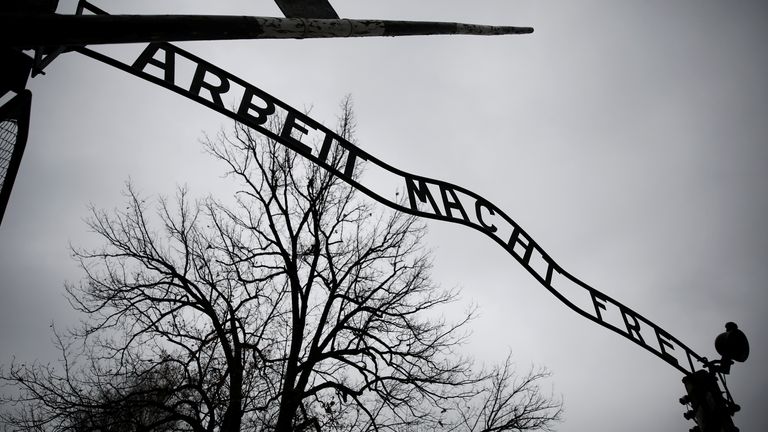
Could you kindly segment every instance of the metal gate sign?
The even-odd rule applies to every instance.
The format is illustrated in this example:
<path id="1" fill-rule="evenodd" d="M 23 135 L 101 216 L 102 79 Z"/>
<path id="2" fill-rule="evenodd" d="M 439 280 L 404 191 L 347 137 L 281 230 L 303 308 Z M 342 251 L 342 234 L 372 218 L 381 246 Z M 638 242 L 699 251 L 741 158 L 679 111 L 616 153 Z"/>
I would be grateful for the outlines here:
<path id="1" fill-rule="evenodd" d="M 578 314 L 634 342 L 687 375 L 701 368 L 706 360 L 694 352 L 679 340 L 637 312 L 581 281 L 563 268 L 515 221 L 494 204 L 474 192 L 450 183 L 405 172 L 387 164 L 344 139 L 321 123 L 250 83 L 170 43 L 149 43 L 129 60 L 121 61 L 84 47 L 75 49 L 83 54 L 170 90 L 208 107 L 247 126 L 284 145 L 344 180 L 375 200 L 393 209 L 422 217 L 455 223 L 472 228 L 486 235 L 503 248 L 555 297 Z M 328 162 L 328 155 L 339 150 L 345 159 L 341 167 L 335 167 Z M 353 172 L 362 167 L 370 181 L 353 177 Z M 284 119 L 283 125 L 269 120 L 279 118 Z M 393 191 L 402 191 L 402 200 Z"/>

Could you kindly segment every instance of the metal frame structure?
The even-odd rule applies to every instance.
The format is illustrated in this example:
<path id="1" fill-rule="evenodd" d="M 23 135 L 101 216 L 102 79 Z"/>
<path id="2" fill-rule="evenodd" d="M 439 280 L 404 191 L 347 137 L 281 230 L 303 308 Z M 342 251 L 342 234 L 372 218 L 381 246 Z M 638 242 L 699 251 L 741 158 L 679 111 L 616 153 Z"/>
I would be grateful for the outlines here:
<path id="1" fill-rule="evenodd" d="M 36 49 L 34 73 L 39 73 L 56 55 L 68 51 L 75 51 L 186 97 L 243 124 L 284 145 L 344 180 L 371 198 L 393 209 L 421 217 L 455 223 L 472 228 L 486 235 L 503 248 L 547 290 L 569 308 L 583 317 L 626 338 L 664 361 L 685 375 L 684 382 L 692 396 L 700 393 L 688 384 L 706 368 L 716 387 L 715 373 L 727 373 L 717 361 L 711 362 L 696 353 L 678 339 L 642 315 L 577 278 L 560 266 L 521 226 L 494 204 L 472 191 L 451 183 L 405 172 L 382 161 L 351 143 L 320 123 L 263 90 L 167 41 L 174 40 L 388 36 L 440 34 L 467 34 L 490 35 L 531 33 L 533 29 L 526 27 L 499 27 L 444 23 L 340 19 L 327 1 L 276 0 L 283 13 L 301 15 L 295 18 L 180 16 L 111 16 L 84 0 L 80 0 L 77 15 L 0 15 L 0 45 L 14 49 Z M 382 171 L 399 181 L 408 199 L 394 200 L 378 193 L 351 174 L 362 164 Z M 149 42 L 137 58 L 127 62 L 118 60 L 86 47 L 91 44 L 121 43 Z M 177 58 L 194 65 L 195 71 L 190 86 L 183 86 L 176 81 Z M 325 161 L 332 148 L 343 150 L 348 155 L 344 167 L 335 167 Z M 227 107 L 221 99 L 234 85 L 243 90 L 236 107 Z M 311 132 L 320 133 L 324 138 L 316 149 L 302 142 L 300 137 Z M 20 100 L 8 105 L 10 110 L 25 105 L 28 114 L 30 95 L 28 91 L 16 97 Z M 275 123 L 267 120 L 277 114 L 286 120 L 280 130 L 271 129 Z M 572 299 L 574 290 L 590 303 L 589 307 L 581 307 Z M 609 308 L 620 317 L 619 324 L 612 323 L 606 318 Z M 7 186 L 3 183 L 2 205 L 4 209 L 12 183 Z M 25 132 L 18 149 L 23 152 Z M 653 335 L 651 341 L 642 337 L 649 332 Z M 12 172 L 18 169 L 19 155 Z M 571 292 L 567 295 L 564 288 L 567 284 Z M 728 392 L 728 403 L 735 406 Z"/>
<path id="2" fill-rule="evenodd" d="M 189 52 L 169 43 L 152 43 L 131 63 L 125 63 L 85 47 L 77 48 L 77 52 L 165 88 L 190 99 L 250 127 L 297 152 L 314 163 L 332 172 L 371 198 L 393 209 L 426 218 L 456 223 L 475 229 L 488 236 L 507 251 L 541 284 L 566 306 L 582 316 L 634 342 L 685 374 L 692 373 L 703 366 L 706 360 L 673 336 L 637 312 L 575 277 L 554 261 L 532 237 L 509 216 L 489 201 L 468 189 L 447 182 L 405 172 L 384 162 L 344 139 L 330 129 L 263 90 Z M 363 163 L 399 178 L 408 198 L 407 204 L 383 196 L 352 176 L 356 166 Z M 564 279 L 584 290 L 594 307 L 593 311 L 578 307 L 555 283 Z M 186 88 L 177 83 L 175 65 L 181 58 L 196 65 L 192 84 Z M 320 131 L 325 137 L 321 149 L 313 149 L 292 136 L 296 131 L 306 133 L 308 128 Z M 349 155 L 343 172 L 325 162 L 325 158 L 333 146 L 340 146 Z M 233 86 L 245 88 L 243 98 L 233 108 L 224 104 L 222 98 Z M 603 314 L 609 304 L 620 310 L 624 327 L 617 327 L 609 323 Z M 285 126 L 280 130 L 270 130 L 268 118 L 279 113 L 285 117 Z M 651 327 L 655 336 L 655 343 L 647 342 L 641 335 L 644 326 Z M 670 353 L 676 348 L 682 349 L 688 361 L 687 365 L 682 364 Z M 469 211 L 461 204 L 462 198 L 476 203 Z M 534 257 L 539 258 L 544 265 L 534 265 Z M 511 232 L 510 236 L 502 236 L 500 232 Z M 147 71 L 150 67 L 154 69 L 154 74 Z"/>
<path id="3" fill-rule="evenodd" d="M 31 100 L 31 93 L 28 89 L 19 93 L 0 108 L 0 223 L 1 223 L 7 206 L 10 199 L 10 195 L 20 166 L 28 135 Z"/>

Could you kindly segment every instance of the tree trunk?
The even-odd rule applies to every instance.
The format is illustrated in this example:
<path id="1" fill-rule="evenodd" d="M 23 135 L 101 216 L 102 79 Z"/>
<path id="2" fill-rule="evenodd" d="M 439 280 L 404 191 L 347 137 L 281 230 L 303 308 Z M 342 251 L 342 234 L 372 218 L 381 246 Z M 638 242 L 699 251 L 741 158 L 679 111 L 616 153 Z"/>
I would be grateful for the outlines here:
<path id="1" fill-rule="evenodd" d="M 296 275 L 295 266 L 289 263 L 290 282 L 292 302 L 292 334 L 290 351 L 283 383 L 283 393 L 276 428 L 276 432 L 292 432 L 293 420 L 299 404 L 299 395 L 295 385 L 296 379 L 298 375 L 298 366 L 301 347 L 303 342 L 304 316 L 300 300 L 301 296 L 301 284 Z"/>
<path id="2" fill-rule="evenodd" d="M 230 379 L 230 399 L 229 404 L 222 420 L 221 432 L 239 432 L 240 430 L 242 417 L 242 386 L 243 376 L 241 368 L 235 368 L 232 373 Z"/>
<path id="3" fill-rule="evenodd" d="M 298 408 L 298 398 L 296 392 L 293 388 L 283 390 L 284 391 L 276 427 L 276 432 L 292 432 L 293 423 L 293 419 Z"/>

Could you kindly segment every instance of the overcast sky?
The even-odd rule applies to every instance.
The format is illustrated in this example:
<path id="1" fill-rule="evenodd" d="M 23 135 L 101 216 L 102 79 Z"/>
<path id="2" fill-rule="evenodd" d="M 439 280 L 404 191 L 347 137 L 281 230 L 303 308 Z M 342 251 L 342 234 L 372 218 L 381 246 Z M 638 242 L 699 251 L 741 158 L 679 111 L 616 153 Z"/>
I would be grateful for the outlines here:
<path id="1" fill-rule="evenodd" d="M 566 1 L 332 0 L 342 17 L 450 21 L 535 27 L 533 35 L 497 37 L 422 37 L 346 40 L 199 42 L 179 45 L 301 109 L 312 107 L 312 117 L 332 126 L 342 96 L 352 93 L 358 120 L 358 143 L 364 150 L 403 170 L 461 185 L 488 199 L 519 222 L 560 265 L 587 283 L 636 310 L 704 356 L 717 357 L 712 342 L 727 321 L 736 321 L 751 340 L 752 354 L 746 363 L 734 366 L 728 384 L 741 409 L 734 421 L 743 431 L 768 430 L 764 409 L 768 398 L 766 331 L 768 234 L 768 168 L 768 7 L 763 1 Z M 220 165 L 203 154 L 199 139 L 231 124 L 226 118 L 177 95 L 78 54 L 66 54 L 29 84 L 33 92 L 32 125 L 24 158 L 0 232 L 0 360 L 51 361 L 50 322 L 65 326 L 78 320 L 63 297 L 63 281 L 78 281 L 81 275 L 68 253 L 69 243 L 83 247 L 97 241 L 82 222 L 89 204 L 108 209 L 121 204 L 123 183 L 130 178 L 144 195 L 171 194 L 178 184 L 188 184 L 195 195 L 227 194 Z M 434 279 L 445 287 L 462 286 L 464 301 L 481 307 L 469 349 L 480 361 L 501 361 L 509 348 L 521 369 L 533 364 L 547 366 L 554 374 L 548 385 L 565 399 L 566 417 L 559 431 L 683 431 L 694 425 L 683 418 L 681 373 L 632 343 L 571 312 L 545 290 L 499 246 L 472 229 L 430 221 L 429 245 L 435 252 Z M 93 2 L 113 13 L 184 13 L 280 16 L 271 0 L 183 1 L 102 1 Z M 104 50 L 129 60 L 140 46 Z M 73 13 L 75 1 L 62 1 L 58 13 Z"/>

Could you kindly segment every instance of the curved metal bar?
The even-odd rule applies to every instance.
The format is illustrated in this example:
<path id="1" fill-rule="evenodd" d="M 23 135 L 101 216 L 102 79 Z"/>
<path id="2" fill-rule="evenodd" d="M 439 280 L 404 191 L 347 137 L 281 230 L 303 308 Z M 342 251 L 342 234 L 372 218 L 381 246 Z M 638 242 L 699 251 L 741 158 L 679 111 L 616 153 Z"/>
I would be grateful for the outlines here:
<path id="1" fill-rule="evenodd" d="M 393 209 L 422 217 L 460 224 L 482 232 L 502 247 L 554 296 L 574 312 L 634 342 L 685 374 L 693 373 L 697 368 L 694 362 L 702 364 L 705 360 L 676 338 L 637 312 L 575 277 L 561 266 L 514 220 L 491 202 L 470 190 L 447 182 L 405 172 L 382 161 L 342 138 L 333 131 L 282 101 L 232 74 L 188 52 L 168 43 L 151 43 L 131 65 L 86 48 L 76 48 L 78 52 L 175 92 L 246 125 L 274 140 L 283 144 L 338 176 L 373 199 Z M 361 165 L 381 170 L 396 179 L 408 199 L 394 200 L 381 195 L 351 175 Z M 177 82 L 175 69 L 180 60 L 194 65 L 195 71 L 191 84 L 184 86 Z M 343 169 L 329 165 L 325 159 L 332 147 L 340 149 L 348 155 Z M 313 148 L 294 136 L 311 132 L 322 134 L 322 146 Z M 221 97 L 236 87 L 242 90 L 236 107 L 226 107 Z M 279 114 L 285 117 L 285 122 L 281 130 L 270 130 L 268 118 Z M 580 296 L 590 307 L 580 306 L 575 298 Z M 152 67 L 154 74 L 147 72 Z"/>

